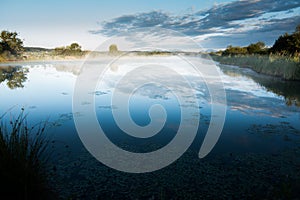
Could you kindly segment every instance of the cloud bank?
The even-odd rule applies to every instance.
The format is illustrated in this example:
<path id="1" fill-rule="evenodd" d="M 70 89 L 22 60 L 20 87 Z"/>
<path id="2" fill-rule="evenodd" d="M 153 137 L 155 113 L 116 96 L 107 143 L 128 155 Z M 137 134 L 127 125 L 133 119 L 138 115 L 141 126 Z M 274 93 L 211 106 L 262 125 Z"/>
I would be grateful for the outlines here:
<path id="1" fill-rule="evenodd" d="M 99 34 L 106 36 L 111 36 L 128 32 L 128 31 L 140 28 L 151 28 L 156 27 L 174 30 L 191 37 L 203 46 L 207 48 L 223 48 L 230 44 L 235 45 L 247 45 L 252 42 L 263 41 L 268 45 L 272 45 L 278 36 L 286 32 L 293 32 L 298 24 L 300 24 L 300 0 L 241 0 L 217 5 L 207 10 L 203 10 L 196 12 L 179 15 L 174 15 L 161 11 L 154 11 L 121 16 L 108 21 L 103 22 L 99 30 L 90 31 L 90 33 Z"/>

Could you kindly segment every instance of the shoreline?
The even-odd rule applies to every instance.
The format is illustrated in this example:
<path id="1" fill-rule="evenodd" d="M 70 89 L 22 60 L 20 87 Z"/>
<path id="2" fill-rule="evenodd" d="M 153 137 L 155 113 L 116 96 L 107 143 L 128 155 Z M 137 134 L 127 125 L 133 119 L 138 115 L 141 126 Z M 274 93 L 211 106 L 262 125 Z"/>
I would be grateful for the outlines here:
<path id="1" fill-rule="evenodd" d="M 265 56 L 257 55 L 234 56 L 230 56 L 210 55 L 211 60 L 220 64 L 225 65 L 229 65 L 241 68 L 245 68 L 250 69 L 259 74 L 279 78 L 285 81 L 300 81 L 300 62 L 294 61 L 287 57 L 266 55 Z M 136 57 L 165 57 L 185 55 L 188 56 L 200 56 L 204 54 L 200 53 L 176 52 L 158 52 L 153 53 L 149 52 L 121 52 L 113 55 L 106 52 L 98 52 L 94 53 L 88 53 L 84 55 L 78 56 L 48 56 L 24 59 L 9 60 L 0 62 L 0 65 L 15 64 L 19 63 L 42 62 L 70 62 L 74 61 L 79 62 L 84 62 L 88 58 L 94 60 L 117 57 L 121 56 Z"/>
<path id="2" fill-rule="evenodd" d="M 214 61 L 224 65 L 230 65 L 235 66 L 241 68 L 245 68 L 250 69 L 259 74 L 265 75 L 273 77 L 279 78 L 285 81 L 300 81 L 300 62 L 294 61 L 287 57 L 275 56 L 268 55 L 262 56 L 257 55 L 235 56 L 225 56 L 211 55 L 211 57 Z"/>

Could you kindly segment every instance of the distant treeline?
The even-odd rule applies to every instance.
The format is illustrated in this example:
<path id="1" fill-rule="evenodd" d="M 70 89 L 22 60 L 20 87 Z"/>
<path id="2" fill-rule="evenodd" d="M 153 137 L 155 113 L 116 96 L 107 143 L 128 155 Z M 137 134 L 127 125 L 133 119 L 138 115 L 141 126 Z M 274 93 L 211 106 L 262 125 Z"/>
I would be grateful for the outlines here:
<path id="1" fill-rule="evenodd" d="M 18 39 L 18 33 L 16 32 L 2 31 L 0 35 L 0 62 L 3 61 L 27 60 L 42 59 L 52 59 L 70 57 L 74 57 L 79 58 L 86 55 L 88 51 L 83 51 L 78 43 L 73 43 L 68 46 L 59 47 L 52 49 L 48 49 L 37 47 L 24 47 L 23 42 L 19 37 Z"/>
<path id="2" fill-rule="evenodd" d="M 263 55 L 276 54 L 276 55 L 292 57 L 298 57 L 299 59 L 300 53 L 300 25 L 298 25 L 294 33 L 290 34 L 286 33 L 278 38 L 275 42 L 273 46 L 269 48 L 267 47 L 266 46 L 264 42 L 259 42 L 251 44 L 245 47 L 234 46 L 230 45 L 223 51 L 220 51 L 216 53 L 216 54 L 224 56 L 247 55 L 255 55 L 253 54 Z"/>
<path id="3" fill-rule="evenodd" d="M 84 53 L 81 48 L 81 46 L 77 43 L 72 43 L 71 45 L 64 47 L 58 47 L 53 50 L 53 54 L 56 55 L 74 56 L 82 56 Z"/>
<path id="4" fill-rule="evenodd" d="M 36 47 L 24 47 L 23 42 L 18 36 L 17 32 L 2 31 L 0 35 L 0 61 L 21 60 L 59 59 L 72 58 L 81 58 L 91 52 L 89 51 L 83 51 L 81 47 L 78 43 L 73 43 L 68 46 L 59 47 L 52 49 L 47 49 Z M 213 57 L 224 56 L 231 57 L 255 55 L 258 56 L 271 56 L 276 55 L 271 60 L 277 59 L 279 56 L 281 60 L 282 57 L 287 58 L 292 62 L 299 62 L 300 52 L 300 24 L 296 29 L 294 33 L 290 34 L 287 33 L 281 36 L 277 39 L 272 47 L 266 47 L 265 43 L 260 41 L 256 43 L 251 44 L 245 47 L 233 46 L 229 45 L 224 51 L 215 52 L 211 54 Z M 168 55 L 177 54 L 175 52 L 148 51 L 150 52 L 134 52 L 138 55 Z M 117 55 L 123 52 L 119 51 L 116 44 L 111 44 L 108 49 L 108 55 Z M 235 64 L 227 59 L 227 63 Z"/>
<path id="5" fill-rule="evenodd" d="M 300 80 L 300 24 L 294 33 L 290 34 L 285 34 L 279 37 L 275 42 L 273 46 L 269 48 L 265 46 L 264 42 L 258 42 L 245 47 L 233 46 L 229 46 L 223 51 L 211 53 L 212 58 L 222 64 L 235 65 L 237 66 L 250 68 L 259 73 L 268 75 L 275 76 L 282 78 L 286 80 Z"/>

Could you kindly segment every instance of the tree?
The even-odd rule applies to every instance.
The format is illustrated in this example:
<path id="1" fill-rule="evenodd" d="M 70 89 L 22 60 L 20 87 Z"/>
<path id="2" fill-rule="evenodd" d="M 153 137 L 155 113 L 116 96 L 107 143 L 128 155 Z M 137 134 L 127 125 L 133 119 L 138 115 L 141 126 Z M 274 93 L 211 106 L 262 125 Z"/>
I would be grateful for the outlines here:
<path id="1" fill-rule="evenodd" d="M 77 43 L 73 43 L 70 45 L 65 47 L 63 46 L 64 47 L 59 47 L 55 48 L 53 53 L 56 55 L 73 56 L 82 55 L 82 53 L 81 46 Z"/>
<path id="2" fill-rule="evenodd" d="M 243 47 L 234 47 L 231 45 L 230 44 L 222 54 L 223 55 L 243 55 L 247 54 L 247 48 Z"/>
<path id="3" fill-rule="evenodd" d="M 118 52 L 118 50 L 117 45 L 113 44 L 112 43 L 109 47 L 109 53 L 114 54 Z"/>
<path id="4" fill-rule="evenodd" d="M 81 46 L 77 43 L 73 43 L 69 46 L 67 46 L 67 49 L 71 49 L 69 50 L 74 51 L 81 52 L 82 50 L 81 51 Z"/>
<path id="5" fill-rule="evenodd" d="M 247 48 L 247 50 L 249 54 L 259 54 L 263 52 L 265 48 L 265 43 L 263 42 L 256 42 L 258 43 L 250 44 Z"/>
<path id="6" fill-rule="evenodd" d="M 295 33 L 300 33 L 300 23 L 296 28 Z"/>
<path id="7" fill-rule="evenodd" d="M 292 34 L 285 33 L 285 34 L 281 36 L 276 40 L 274 44 L 270 50 L 274 53 L 277 53 L 285 55 L 290 55 L 299 56 L 300 50 L 300 25 L 298 25 L 294 33 Z"/>
<path id="8" fill-rule="evenodd" d="M 9 54 L 16 56 L 20 56 L 23 51 L 24 51 L 23 42 L 22 40 L 17 37 L 18 35 L 16 32 L 2 31 L 0 35 L 0 47 L 1 45 L 0 51 L 1 49 L 0 53 L 2 53 L 5 51 L 7 51 L 11 53 Z"/>

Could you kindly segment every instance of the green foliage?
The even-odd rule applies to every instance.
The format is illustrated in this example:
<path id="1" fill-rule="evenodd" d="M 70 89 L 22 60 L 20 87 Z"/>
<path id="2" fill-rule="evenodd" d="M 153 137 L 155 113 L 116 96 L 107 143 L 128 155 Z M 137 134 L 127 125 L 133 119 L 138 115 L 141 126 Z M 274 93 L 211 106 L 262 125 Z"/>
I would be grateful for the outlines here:
<path id="1" fill-rule="evenodd" d="M 236 65 L 242 67 L 246 67 L 250 68 L 259 73 L 280 77 L 287 80 L 300 80 L 300 59 L 299 61 L 300 53 L 300 25 L 298 25 L 294 33 L 290 35 L 286 33 L 278 38 L 273 46 L 268 50 L 263 42 L 258 42 L 250 45 L 246 47 L 237 47 L 229 46 L 223 51 L 217 53 L 211 54 L 214 59 L 222 64 Z"/>
<path id="2" fill-rule="evenodd" d="M 300 24 L 296 27 L 295 32 L 296 33 L 300 33 Z"/>
<path id="3" fill-rule="evenodd" d="M 16 32 L 2 31 L 0 35 L 0 55 L 1 53 L 3 58 L 4 57 L 10 56 L 9 59 L 12 56 L 17 57 L 18 57 L 22 54 L 23 50 L 24 52 L 23 41 L 17 37 L 18 35 Z M 4 53 L 6 52 L 7 56 L 3 56 L 3 52 Z"/>
<path id="4" fill-rule="evenodd" d="M 226 50 L 222 52 L 222 55 L 226 56 L 229 55 L 238 55 L 255 54 L 264 54 L 268 51 L 267 50 L 265 46 L 265 43 L 261 42 L 256 42 L 258 43 L 250 44 L 249 46 L 245 47 L 238 47 L 240 46 L 234 47 L 230 45 L 226 48 Z"/>
<path id="5" fill-rule="evenodd" d="M 77 43 L 73 43 L 71 44 L 72 45 L 65 47 L 71 51 L 76 52 L 76 51 L 81 52 L 81 46 Z"/>
<path id="6" fill-rule="evenodd" d="M 243 55 L 247 54 L 247 48 L 243 47 L 234 47 L 230 45 L 229 45 L 226 50 L 221 54 L 224 55 Z"/>
<path id="7" fill-rule="evenodd" d="M 109 47 L 109 52 L 110 54 L 114 54 L 118 53 L 118 50 L 117 45 L 113 44 L 112 43 Z"/>
<path id="8" fill-rule="evenodd" d="M 1 122 L 0 129 L 0 168 L 1 198 L 8 199 L 44 199 L 46 196 L 46 177 L 45 164 L 48 158 L 44 155 L 47 149 L 48 142 L 45 138 L 44 132 L 45 130 L 45 124 L 34 127 L 28 127 L 26 120 L 26 116 L 24 113 L 24 108 L 21 113 L 16 119 L 11 119 L 9 127 L 6 127 L 3 123 L 2 117 L 0 117 Z"/>
<path id="9" fill-rule="evenodd" d="M 287 33 L 281 36 L 276 40 L 274 44 L 270 50 L 273 54 L 274 53 L 287 56 L 293 55 L 291 56 L 300 56 L 300 25 L 298 25 L 294 33 L 290 35 Z"/>
<path id="10" fill-rule="evenodd" d="M 286 80 L 300 80 L 300 63 L 295 61 L 294 60 L 293 58 L 273 55 L 239 55 L 237 56 L 212 56 L 213 59 L 221 63 L 222 64 L 235 65 L 237 66 L 250 68 L 259 73 L 280 77 Z"/>
<path id="11" fill-rule="evenodd" d="M 80 45 L 77 43 L 72 43 L 71 45 L 64 47 L 59 47 L 55 48 L 53 54 L 54 52 L 54 55 L 72 56 L 79 56 L 83 55 L 83 52 Z"/>
<path id="12" fill-rule="evenodd" d="M 247 48 L 248 53 L 251 54 L 261 54 L 265 52 L 264 49 L 265 51 L 265 43 L 263 42 L 258 42 L 254 44 L 250 44 Z"/>
<path id="13" fill-rule="evenodd" d="M 222 53 L 223 57 L 224 56 L 249 55 L 248 54 L 252 55 L 254 54 L 265 55 L 269 53 L 271 53 L 279 55 L 287 56 L 295 58 L 299 58 L 300 54 L 300 25 L 298 25 L 294 33 L 290 35 L 287 33 L 279 37 L 275 42 L 273 46 L 269 49 L 266 48 L 265 43 L 261 42 L 258 42 L 250 45 L 246 47 L 238 47 L 228 46 Z"/>

